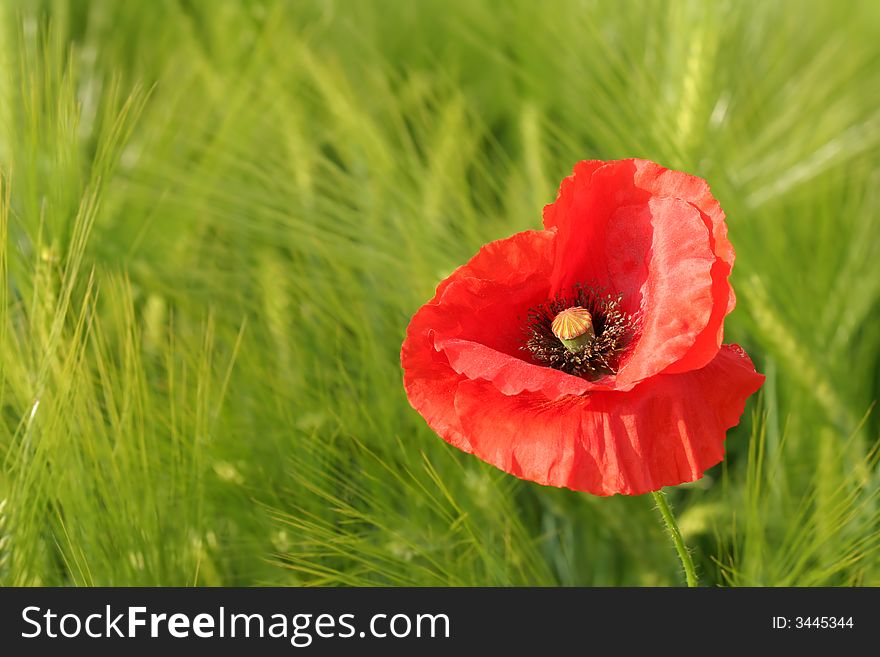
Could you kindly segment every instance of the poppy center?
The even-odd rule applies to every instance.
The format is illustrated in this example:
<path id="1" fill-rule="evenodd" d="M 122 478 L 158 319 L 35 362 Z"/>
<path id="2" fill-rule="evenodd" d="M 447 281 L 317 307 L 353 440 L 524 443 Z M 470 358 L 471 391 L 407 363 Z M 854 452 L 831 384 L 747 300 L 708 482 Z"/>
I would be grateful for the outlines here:
<path id="1" fill-rule="evenodd" d="M 569 351 L 576 352 L 586 348 L 595 336 L 590 312 L 586 309 L 579 306 L 573 306 L 558 313 L 551 323 L 551 331 Z"/>
<path id="2" fill-rule="evenodd" d="M 523 349 L 530 352 L 535 362 L 587 379 L 597 379 L 604 375 L 617 373 L 622 358 L 633 337 L 635 322 L 632 316 L 621 310 L 621 297 L 600 293 L 587 285 L 578 285 L 568 294 L 558 296 L 529 311 L 526 344 Z"/>

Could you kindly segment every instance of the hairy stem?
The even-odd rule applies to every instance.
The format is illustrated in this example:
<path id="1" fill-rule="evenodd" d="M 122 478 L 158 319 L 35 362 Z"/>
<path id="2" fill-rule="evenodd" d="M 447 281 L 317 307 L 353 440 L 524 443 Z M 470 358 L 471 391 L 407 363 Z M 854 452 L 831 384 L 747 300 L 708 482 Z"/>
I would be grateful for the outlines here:
<path id="1" fill-rule="evenodd" d="M 694 565 L 690 554 L 683 540 L 674 516 L 671 509 L 666 500 L 665 493 L 661 490 L 652 493 L 656 505 L 665 523 L 684 570 L 688 587 L 694 587 L 698 586 L 698 581 Z"/>

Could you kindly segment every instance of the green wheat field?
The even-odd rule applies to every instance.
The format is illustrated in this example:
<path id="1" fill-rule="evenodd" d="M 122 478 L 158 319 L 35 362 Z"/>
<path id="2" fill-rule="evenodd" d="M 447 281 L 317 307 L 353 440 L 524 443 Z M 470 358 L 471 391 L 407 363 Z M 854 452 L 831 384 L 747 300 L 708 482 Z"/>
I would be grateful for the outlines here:
<path id="1" fill-rule="evenodd" d="M 880 475 L 878 471 L 880 363 L 880 3 L 819 1 L 305 1 L 66 1 L 0 3 L 0 583 L 7 585 L 612 585 L 682 585 L 682 570 L 649 496 L 601 498 L 519 481 L 443 443 L 407 404 L 398 354 L 409 318 L 445 276 L 490 240 L 540 226 L 541 211 L 576 160 L 643 157 L 705 177 L 724 208 L 738 256 L 732 279 L 739 303 L 726 324 L 726 341 L 744 345 L 768 380 L 727 440 L 728 458 L 697 483 L 667 490 L 704 585 L 880 585 Z"/>

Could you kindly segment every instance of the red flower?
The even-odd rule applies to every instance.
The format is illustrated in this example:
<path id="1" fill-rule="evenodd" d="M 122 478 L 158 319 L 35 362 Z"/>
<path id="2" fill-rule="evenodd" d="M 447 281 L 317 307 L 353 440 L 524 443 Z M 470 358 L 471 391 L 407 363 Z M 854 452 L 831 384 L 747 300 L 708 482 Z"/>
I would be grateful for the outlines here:
<path id="1" fill-rule="evenodd" d="M 647 161 L 634 159 L 608 162 L 583 160 L 562 183 L 556 201 L 544 208 L 544 230 L 523 232 L 488 244 L 438 286 L 435 296 L 414 315 L 400 354 L 409 402 L 444 440 L 520 478 L 601 495 L 638 494 L 697 479 L 723 458 L 725 432 L 739 421 L 747 398 L 764 383 L 745 352 L 736 345 L 722 345 L 723 320 L 736 304 L 728 279 L 734 260 L 721 209 L 704 180 Z"/>

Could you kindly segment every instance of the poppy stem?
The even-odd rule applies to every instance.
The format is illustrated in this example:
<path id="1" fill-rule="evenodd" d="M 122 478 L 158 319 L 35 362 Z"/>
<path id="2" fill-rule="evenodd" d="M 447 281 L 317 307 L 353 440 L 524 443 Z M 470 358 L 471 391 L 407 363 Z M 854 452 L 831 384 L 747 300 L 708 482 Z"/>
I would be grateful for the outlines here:
<path id="1" fill-rule="evenodd" d="M 661 490 L 652 492 L 653 498 L 671 536 L 673 543 L 685 572 L 686 579 L 688 587 L 694 587 L 698 586 L 698 581 L 693 561 L 682 537 L 671 509 L 666 500 L 665 493 Z"/>

